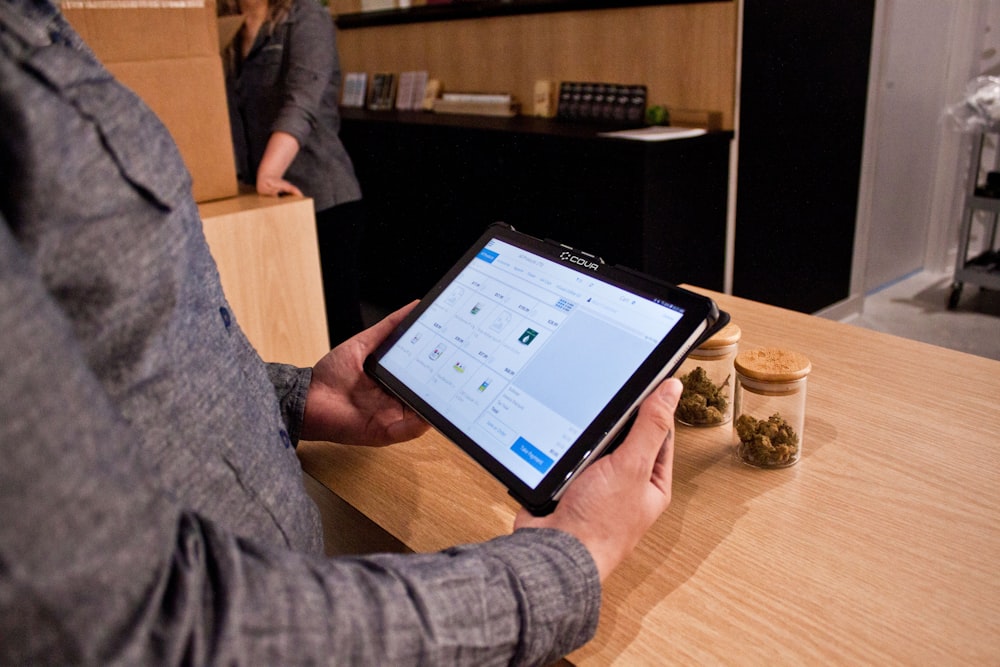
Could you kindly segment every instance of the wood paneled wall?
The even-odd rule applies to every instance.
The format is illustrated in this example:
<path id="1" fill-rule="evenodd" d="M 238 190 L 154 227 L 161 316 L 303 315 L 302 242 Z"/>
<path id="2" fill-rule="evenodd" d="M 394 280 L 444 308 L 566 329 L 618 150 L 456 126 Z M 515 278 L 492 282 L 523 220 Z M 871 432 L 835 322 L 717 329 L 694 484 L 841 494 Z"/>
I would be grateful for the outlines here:
<path id="1" fill-rule="evenodd" d="M 522 15 L 358 28 L 337 31 L 343 71 L 392 72 L 427 69 L 431 77 L 439 79 L 446 91 L 511 92 L 523 103 L 525 112 L 530 112 L 535 80 L 645 83 L 649 89 L 649 103 L 682 109 L 722 111 L 724 128 L 733 128 L 737 14 L 736 1 L 730 1 Z M 354 0 L 335 0 L 330 4 L 333 12 L 355 11 Z"/>

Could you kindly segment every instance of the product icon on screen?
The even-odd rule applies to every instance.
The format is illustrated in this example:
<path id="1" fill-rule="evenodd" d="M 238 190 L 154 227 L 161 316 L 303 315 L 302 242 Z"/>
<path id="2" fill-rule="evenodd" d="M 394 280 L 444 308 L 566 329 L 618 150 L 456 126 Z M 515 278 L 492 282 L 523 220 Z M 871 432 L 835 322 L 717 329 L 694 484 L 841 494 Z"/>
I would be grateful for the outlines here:
<path id="1" fill-rule="evenodd" d="M 441 343 L 433 349 L 431 353 L 428 356 L 431 361 L 438 359 L 446 350 L 448 345 Z"/>
<path id="2" fill-rule="evenodd" d="M 493 330 L 497 332 L 501 332 L 511 320 L 511 314 L 506 311 L 501 311 L 490 327 Z"/>
<path id="3" fill-rule="evenodd" d="M 525 345 L 529 345 L 535 338 L 538 334 L 538 331 L 528 328 L 524 332 L 519 338 L 518 340 L 521 344 Z"/>

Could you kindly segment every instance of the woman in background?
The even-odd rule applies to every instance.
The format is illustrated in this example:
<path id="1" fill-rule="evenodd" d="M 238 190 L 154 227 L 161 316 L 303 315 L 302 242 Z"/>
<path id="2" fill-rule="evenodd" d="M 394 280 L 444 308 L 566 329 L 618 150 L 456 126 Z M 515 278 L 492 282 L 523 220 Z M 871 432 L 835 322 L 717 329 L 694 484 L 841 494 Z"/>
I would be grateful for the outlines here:
<path id="1" fill-rule="evenodd" d="M 362 330 L 357 262 L 364 220 L 360 188 L 350 159 L 339 138 L 340 119 L 338 109 L 341 75 L 332 16 L 315 0 L 219 0 L 219 15 L 242 14 L 245 22 L 224 53 L 228 103 L 239 181 L 254 186 L 260 195 L 300 194 L 314 199 L 331 347 Z"/>

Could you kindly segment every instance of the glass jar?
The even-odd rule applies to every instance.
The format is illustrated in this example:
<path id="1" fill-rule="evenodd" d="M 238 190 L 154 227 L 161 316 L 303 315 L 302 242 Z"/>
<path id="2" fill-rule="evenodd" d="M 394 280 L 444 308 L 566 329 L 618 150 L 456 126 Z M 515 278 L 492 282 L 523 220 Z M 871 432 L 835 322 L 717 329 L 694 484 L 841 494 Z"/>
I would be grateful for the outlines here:
<path id="1" fill-rule="evenodd" d="M 806 381 L 811 368 L 810 360 L 800 353 L 774 348 L 741 351 L 734 360 L 736 379 L 733 431 L 737 458 L 746 464 L 763 468 L 778 468 L 793 465 L 799 460 L 802 451 L 806 396 Z"/>
<path id="2" fill-rule="evenodd" d="M 716 426 L 728 423 L 732 419 L 733 411 L 734 362 L 741 334 L 740 326 L 730 323 L 689 354 L 675 374 L 685 386 L 675 416 L 678 423 L 691 426 Z"/>

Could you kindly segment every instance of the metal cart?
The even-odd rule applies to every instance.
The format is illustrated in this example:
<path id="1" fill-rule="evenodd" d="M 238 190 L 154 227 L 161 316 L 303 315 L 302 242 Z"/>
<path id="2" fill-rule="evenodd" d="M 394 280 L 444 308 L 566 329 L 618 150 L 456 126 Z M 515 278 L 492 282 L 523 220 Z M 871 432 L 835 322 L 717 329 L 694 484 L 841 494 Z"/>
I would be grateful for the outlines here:
<path id="1" fill-rule="evenodd" d="M 1000 290 L 1000 252 L 996 248 L 998 220 L 1000 213 L 1000 144 L 996 145 L 993 169 L 987 173 L 986 182 L 981 184 L 980 178 L 984 149 L 987 145 L 987 135 L 1000 140 L 1000 129 L 976 133 L 973 138 L 972 158 L 967 182 L 965 202 L 952 289 L 947 305 L 949 310 L 956 308 L 965 282 L 978 285 L 982 288 Z M 988 243 L 984 245 L 984 250 L 973 257 L 969 258 L 970 237 L 975 216 L 980 210 L 989 214 Z"/>

